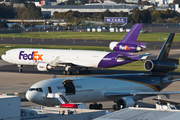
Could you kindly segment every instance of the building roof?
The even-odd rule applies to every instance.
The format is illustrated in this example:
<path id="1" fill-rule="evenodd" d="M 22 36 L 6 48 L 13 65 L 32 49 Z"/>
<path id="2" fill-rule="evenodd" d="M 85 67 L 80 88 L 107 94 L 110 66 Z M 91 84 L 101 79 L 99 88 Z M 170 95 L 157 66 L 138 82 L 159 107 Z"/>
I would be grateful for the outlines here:
<path id="1" fill-rule="evenodd" d="M 134 8 L 139 6 L 136 5 L 60 5 L 54 6 L 48 5 L 44 5 L 40 8 L 49 9 L 134 9 Z"/>
<path id="2" fill-rule="evenodd" d="M 126 108 L 128 109 L 119 110 L 119 111 L 108 114 L 95 119 L 93 120 L 133 120 L 131 119 L 136 120 L 176 120 L 180 118 L 180 111 L 178 110 L 161 110 L 146 108 Z"/>

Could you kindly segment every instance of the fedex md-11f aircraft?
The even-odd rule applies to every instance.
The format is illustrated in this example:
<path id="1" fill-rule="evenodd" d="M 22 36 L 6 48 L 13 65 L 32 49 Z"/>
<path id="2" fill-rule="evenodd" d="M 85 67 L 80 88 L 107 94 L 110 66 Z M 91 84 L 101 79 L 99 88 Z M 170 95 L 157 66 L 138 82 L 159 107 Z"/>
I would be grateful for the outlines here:
<path id="1" fill-rule="evenodd" d="M 146 44 L 136 42 L 137 38 L 142 26 L 142 24 L 135 24 L 128 34 L 119 42 L 111 42 L 109 46 L 111 50 L 115 51 L 113 52 L 94 51 L 86 50 L 74 50 L 52 49 L 32 49 L 28 48 L 12 49 L 5 52 L 1 57 L 4 61 L 14 64 L 18 65 L 19 69 L 19 72 L 22 72 L 22 67 L 28 65 L 36 65 L 38 70 L 41 71 L 47 71 L 52 69 L 56 67 L 57 66 L 64 66 L 66 70 L 62 73 L 65 74 L 72 74 L 71 68 L 72 69 L 77 69 L 77 73 L 90 73 L 90 70 L 87 70 L 89 68 L 105 68 L 117 66 L 129 63 L 135 61 L 140 60 L 147 57 L 147 53 L 146 55 L 134 55 L 130 52 L 137 52 L 142 51 L 145 47 L 146 49 Z M 86 68 L 86 70 L 80 70 L 83 68 Z"/>
<path id="2" fill-rule="evenodd" d="M 65 97 L 69 98 L 73 102 L 92 102 L 95 104 L 90 104 L 89 108 L 94 109 L 96 108 L 101 109 L 103 104 L 97 104 L 97 102 L 108 101 L 116 101 L 116 105 L 112 105 L 114 109 L 120 109 L 135 106 L 137 103 L 137 101 L 150 96 L 160 95 L 164 95 L 168 96 L 171 94 L 180 94 L 180 91 L 176 92 L 159 92 L 162 90 L 172 83 L 172 82 L 179 81 L 180 79 L 173 79 L 173 75 L 168 75 L 168 71 L 169 72 L 173 71 L 178 68 L 179 60 L 177 59 L 168 58 L 169 53 L 172 42 L 175 34 L 171 33 L 162 48 L 158 56 L 155 60 L 147 60 L 144 65 L 145 69 L 152 72 L 149 74 L 142 73 L 134 74 L 123 74 L 109 75 L 95 76 L 79 77 L 59 78 L 55 78 L 41 81 L 36 83 L 30 87 L 26 94 L 26 98 L 30 101 L 41 105 L 52 106 L 56 105 L 60 105 L 61 103 L 67 103 Z M 64 102 L 63 101 L 64 98 Z"/>

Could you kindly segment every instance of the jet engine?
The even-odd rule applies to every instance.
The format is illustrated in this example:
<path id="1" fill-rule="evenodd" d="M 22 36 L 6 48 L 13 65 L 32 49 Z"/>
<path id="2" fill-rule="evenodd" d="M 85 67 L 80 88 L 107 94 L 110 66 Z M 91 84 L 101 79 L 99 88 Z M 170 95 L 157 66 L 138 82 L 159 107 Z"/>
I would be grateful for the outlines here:
<path id="1" fill-rule="evenodd" d="M 137 46 L 139 45 L 132 44 L 128 44 L 116 42 L 112 42 L 109 44 L 109 48 L 114 51 L 120 51 L 133 52 L 137 52 L 145 50 L 144 49 L 144 48 Z"/>
<path id="2" fill-rule="evenodd" d="M 178 68 L 177 64 L 173 63 L 175 62 L 167 61 L 153 60 L 148 60 L 144 63 L 144 67 L 147 71 L 156 72 L 160 72 L 167 73 L 173 71 Z"/>
<path id="3" fill-rule="evenodd" d="M 118 109 L 122 109 L 130 107 L 134 107 L 135 106 L 135 102 L 133 98 L 129 97 L 121 97 L 123 98 L 119 98 L 116 103 Z"/>
<path id="4" fill-rule="evenodd" d="M 37 65 L 37 69 L 40 71 L 47 71 L 53 68 L 54 67 L 46 63 L 38 63 Z"/>

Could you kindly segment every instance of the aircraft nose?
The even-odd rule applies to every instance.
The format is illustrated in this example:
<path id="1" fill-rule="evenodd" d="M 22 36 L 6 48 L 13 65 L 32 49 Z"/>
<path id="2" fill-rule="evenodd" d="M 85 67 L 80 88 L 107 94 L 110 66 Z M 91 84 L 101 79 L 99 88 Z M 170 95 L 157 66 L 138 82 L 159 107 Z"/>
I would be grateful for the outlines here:
<path id="1" fill-rule="evenodd" d="M 4 55 L 1 55 L 1 57 L 4 61 Z"/>
<path id="2" fill-rule="evenodd" d="M 37 93 L 39 92 L 33 91 L 27 91 L 26 94 L 26 99 L 34 103 L 39 104 L 43 104 L 43 102 L 45 98 L 46 97 L 42 94 Z"/>

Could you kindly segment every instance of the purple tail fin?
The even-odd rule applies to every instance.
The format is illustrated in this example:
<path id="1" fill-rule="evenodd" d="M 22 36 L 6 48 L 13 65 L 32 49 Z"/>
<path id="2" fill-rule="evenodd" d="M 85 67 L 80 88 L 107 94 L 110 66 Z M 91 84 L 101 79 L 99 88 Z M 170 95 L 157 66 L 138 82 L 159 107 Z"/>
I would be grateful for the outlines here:
<path id="1" fill-rule="evenodd" d="M 146 47 L 146 44 L 144 43 L 136 42 L 139 34 L 142 26 L 144 24 L 135 24 L 124 38 L 119 42 L 120 44 L 123 43 L 130 44 L 134 44 L 144 48 Z"/>
<path id="2" fill-rule="evenodd" d="M 144 43 L 136 42 L 142 26 L 144 24 L 135 24 L 123 39 L 119 42 L 111 42 L 109 46 L 111 50 L 119 52 L 137 52 L 145 50 L 143 49 L 146 48 L 146 44 Z"/>

